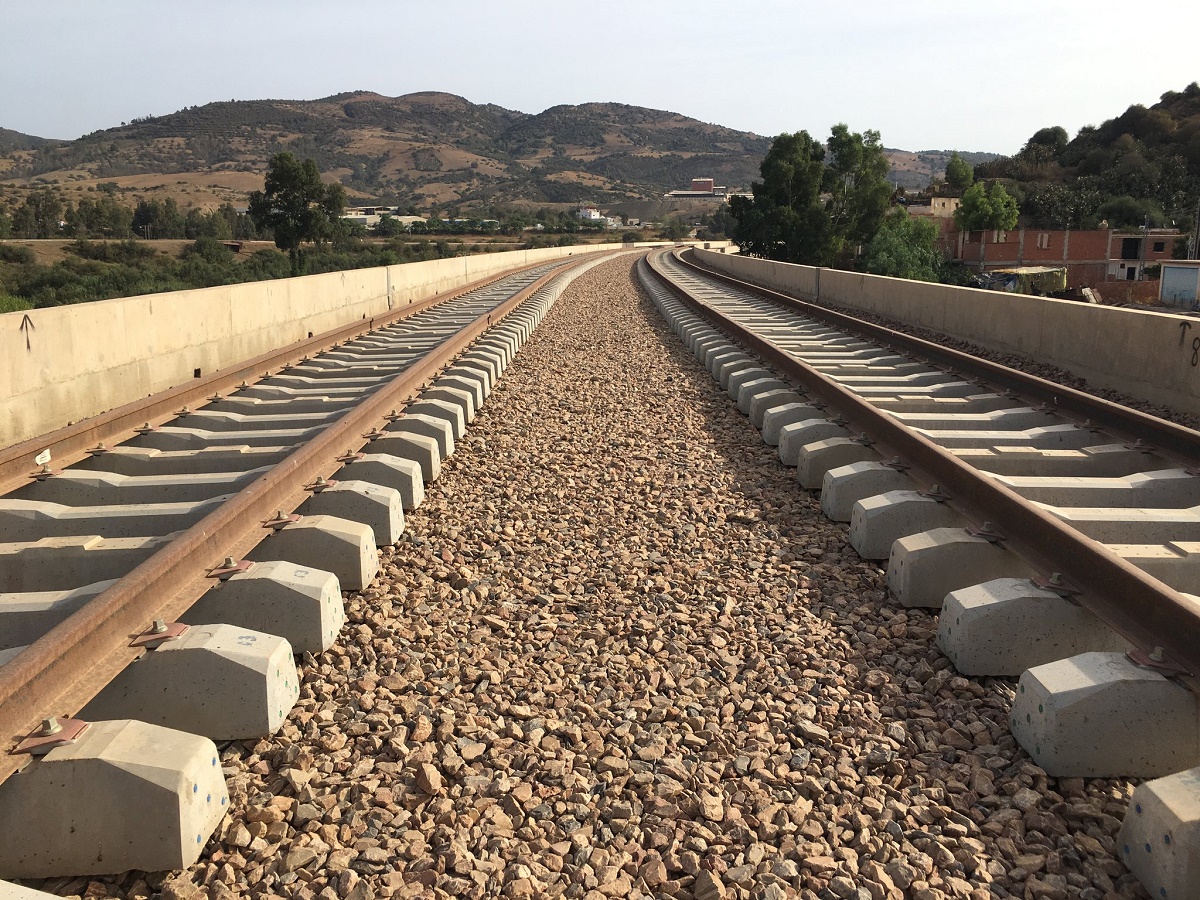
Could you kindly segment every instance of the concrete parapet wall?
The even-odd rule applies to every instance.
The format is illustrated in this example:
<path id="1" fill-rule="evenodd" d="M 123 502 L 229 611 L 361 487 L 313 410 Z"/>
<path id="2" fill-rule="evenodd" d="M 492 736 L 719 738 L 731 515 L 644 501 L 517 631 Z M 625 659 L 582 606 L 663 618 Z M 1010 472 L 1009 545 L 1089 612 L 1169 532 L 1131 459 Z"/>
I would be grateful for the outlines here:
<path id="1" fill-rule="evenodd" d="M 0 315 L 0 446 L 7 446 L 188 381 L 199 371 L 205 376 L 274 349 L 358 320 L 375 316 L 514 267 L 597 251 L 621 249 L 621 244 L 560 247 L 487 254 L 193 290 L 145 295 Z"/>
<path id="2" fill-rule="evenodd" d="M 1023 354 L 1039 362 L 1050 363 L 1086 379 L 1094 387 L 1113 389 L 1181 411 L 1200 414 L 1200 320 L 1182 316 L 921 282 L 763 260 L 696 249 L 697 257 L 705 264 L 730 275 L 796 297 L 879 314 L 912 325 L 926 327 L 991 349 Z"/>

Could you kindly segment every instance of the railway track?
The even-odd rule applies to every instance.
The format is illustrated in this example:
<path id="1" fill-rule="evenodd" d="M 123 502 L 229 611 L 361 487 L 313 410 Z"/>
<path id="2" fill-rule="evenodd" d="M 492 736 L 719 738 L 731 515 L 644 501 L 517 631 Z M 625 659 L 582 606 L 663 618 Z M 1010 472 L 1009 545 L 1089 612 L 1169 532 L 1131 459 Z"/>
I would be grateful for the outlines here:
<path id="1" fill-rule="evenodd" d="M 822 509 L 829 518 L 849 524 L 849 541 L 863 558 L 886 560 L 888 585 L 901 605 L 940 609 L 938 645 L 963 675 L 1019 677 L 1010 719 L 1012 733 L 1039 766 L 1052 776 L 1155 778 L 1138 788 L 1120 837 L 1123 861 L 1157 897 L 1197 896 L 1200 885 L 1197 809 L 1200 756 L 1200 713 L 1195 676 L 1200 667 L 1200 434 L 1056 384 L 707 271 L 678 253 L 659 252 L 640 264 L 640 278 L 663 315 L 786 464 L 797 468 L 799 486 L 820 491 Z"/>
<path id="2" fill-rule="evenodd" d="M 405 510 L 414 508 L 512 358 L 566 285 L 603 258 L 533 266 L 416 306 L 379 328 L 353 327 L 99 417 L 39 441 L 54 458 L 33 466 L 34 441 L 0 455 L 0 667 L 0 834 L 0 876 L 20 877 L 181 868 L 194 861 L 228 801 L 213 741 L 262 737 L 279 728 L 300 693 L 294 656 L 320 653 L 334 641 L 344 620 L 342 590 L 363 590 L 378 571 L 377 548 L 398 540 Z"/>

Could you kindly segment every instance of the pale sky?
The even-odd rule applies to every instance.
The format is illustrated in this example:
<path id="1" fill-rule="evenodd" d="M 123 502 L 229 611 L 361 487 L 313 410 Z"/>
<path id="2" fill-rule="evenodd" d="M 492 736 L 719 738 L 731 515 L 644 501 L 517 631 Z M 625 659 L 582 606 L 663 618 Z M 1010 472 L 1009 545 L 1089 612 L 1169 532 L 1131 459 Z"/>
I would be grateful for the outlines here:
<path id="1" fill-rule="evenodd" d="M 508 0 L 429 2 L 406 0 L 103 0 L 2 0 L 0 14 L 5 34 L 0 126 L 45 137 L 70 138 L 135 118 L 226 99 L 313 99 L 355 89 L 391 95 L 434 89 L 534 114 L 556 104 L 611 101 L 663 109 L 767 136 L 804 129 L 823 139 L 840 120 L 856 131 L 875 128 L 889 147 L 1015 152 L 1037 128 L 1060 124 L 1070 132 L 1116 116 L 1132 103 L 1153 104 L 1166 90 L 1180 90 L 1199 77 L 1200 7 L 1192 0 L 1140 4 L 1043 0 L 851 0 L 847 2 L 620 0 Z"/>

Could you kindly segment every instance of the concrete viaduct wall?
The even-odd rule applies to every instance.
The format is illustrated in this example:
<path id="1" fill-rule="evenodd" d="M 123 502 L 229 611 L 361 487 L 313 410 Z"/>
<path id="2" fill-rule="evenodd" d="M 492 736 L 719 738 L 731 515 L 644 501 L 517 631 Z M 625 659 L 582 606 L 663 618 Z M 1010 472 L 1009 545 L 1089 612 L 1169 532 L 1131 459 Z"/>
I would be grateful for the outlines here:
<path id="1" fill-rule="evenodd" d="M 516 266 L 623 246 L 617 244 L 576 246 L 486 254 L 285 279 L 124 298 L 0 315 L 0 447 L 7 446 L 193 379 L 197 369 L 205 375 L 316 334 L 423 299 Z"/>
<path id="2" fill-rule="evenodd" d="M 912 325 L 922 326 L 995 350 L 1019 353 L 1038 361 L 1053 364 L 1087 380 L 1091 386 L 1113 389 L 1181 411 L 1200 414 L 1200 320 L 1189 317 L 935 284 L 777 262 L 696 249 L 698 258 L 716 270 L 798 298 L 875 313 Z"/>

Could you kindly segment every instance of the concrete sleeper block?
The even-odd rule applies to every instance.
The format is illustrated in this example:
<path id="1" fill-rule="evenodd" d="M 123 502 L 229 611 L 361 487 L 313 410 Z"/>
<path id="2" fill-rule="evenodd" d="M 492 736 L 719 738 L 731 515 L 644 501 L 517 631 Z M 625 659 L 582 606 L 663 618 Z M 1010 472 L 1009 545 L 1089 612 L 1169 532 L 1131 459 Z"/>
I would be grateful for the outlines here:
<path id="1" fill-rule="evenodd" d="M 379 566 L 377 546 L 371 529 L 363 524 L 327 515 L 309 515 L 292 524 L 270 534 L 248 553 L 248 558 L 254 561 L 284 560 L 306 567 L 320 567 L 335 574 L 344 590 L 359 591 L 365 589 L 377 574 Z"/>
<path id="2" fill-rule="evenodd" d="M 837 468 L 859 462 L 880 461 L 879 456 L 871 447 L 851 438 L 835 437 L 807 444 L 800 448 L 797 458 L 797 477 L 801 486 L 810 490 L 822 490 L 826 473 Z"/>
<path id="3" fill-rule="evenodd" d="M 115 578 L 71 590 L 24 593 L 0 593 L 0 650 L 31 644 L 52 628 L 60 623 L 114 583 Z"/>
<path id="4" fill-rule="evenodd" d="M 821 508 L 824 515 L 835 522 L 850 522 L 854 505 L 861 499 L 894 490 L 916 490 L 916 484 L 903 472 L 881 462 L 864 461 L 828 470 L 825 474 L 821 486 Z"/>
<path id="5" fill-rule="evenodd" d="M 990 541 L 959 528 L 939 528 L 898 538 L 892 545 L 887 572 L 888 587 L 904 607 L 941 608 L 947 595 L 953 591 L 998 578 L 1027 578 L 1036 574 L 1026 563 L 999 543 Z"/>
<path id="6" fill-rule="evenodd" d="M 422 472 L 420 464 L 412 460 L 400 458 L 383 453 L 366 453 L 360 457 L 346 463 L 336 476 L 393 488 L 400 493 L 403 510 L 416 509 L 424 499 Z"/>
<path id="7" fill-rule="evenodd" d="M 788 388 L 786 383 L 774 377 L 769 377 L 742 383 L 739 388 L 736 400 L 739 411 L 750 418 L 753 404 L 756 398 L 769 392 L 784 390 Z"/>
<path id="8" fill-rule="evenodd" d="M 725 389 L 730 399 L 737 403 L 740 389 L 744 384 L 762 379 L 774 379 L 774 374 L 768 370 L 759 366 L 751 366 L 730 374 Z"/>
<path id="9" fill-rule="evenodd" d="M 136 718 L 141 721 L 202 735 L 218 741 L 267 736 L 279 729 L 299 696 L 299 680 L 290 644 L 281 637 L 223 624 L 196 625 L 177 640 L 167 641 L 128 666 L 79 713 L 82 719 Z"/>
<path id="10" fill-rule="evenodd" d="M 850 433 L 845 427 L 825 418 L 814 418 L 785 425 L 780 429 L 779 436 L 778 453 L 781 461 L 786 465 L 793 467 L 797 465 L 801 449 L 808 444 L 834 437 L 851 437 Z"/>
<path id="11" fill-rule="evenodd" d="M 448 419 L 417 413 L 405 413 L 399 418 L 389 423 L 384 429 L 388 434 L 413 434 L 424 435 L 436 440 L 439 454 L 442 459 L 448 459 L 455 451 L 453 427 Z"/>
<path id="12" fill-rule="evenodd" d="M 365 524 L 371 528 L 377 547 L 390 546 L 399 540 L 404 530 L 404 519 L 401 496 L 395 489 L 359 481 L 339 480 L 336 484 L 314 493 L 301 505 L 298 511 L 303 514 L 329 515 Z"/>
<path id="13" fill-rule="evenodd" d="M 1156 671 L 1138 667 L 1123 654 L 1090 652 L 1030 669 L 1022 674 L 1009 717 L 1013 736 L 1029 753 L 1036 764 L 1053 777 L 1118 777 L 1153 778 L 1200 765 L 1200 697 Z"/>
<path id="14" fill-rule="evenodd" d="M 475 401 L 473 393 L 455 387 L 441 386 L 436 384 L 422 392 L 421 401 L 440 401 L 457 406 L 462 412 L 465 432 L 465 425 L 473 421 L 477 412 L 478 406 Z"/>
<path id="15" fill-rule="evenodd" d="M 461 405 L 438 398 L 424 396 L 405 407 L 406 414 L 422 414 L 444 419 L 450 423 L 453 430 L 453 436 L 456 441 L 461 439 L 465 433 L 467 419 Z"/>
<path id="16" fill-rule="evenodd" d="M 1078 604 L 1057 594 L 1039 588 L 1026 578 L 998 578 L 953 591 L 946 596 L 938 622 L 937 644 L 961 674 L 969 675 L 1018 676 L 1026 670 L 1071 656 L 1093 651 L 1126 652 L 1131 646 L 1093 614 Z"/>
<path id="17" fill-rule="evenodd" d="M 385 436 L 376 439 L 367 444 L 364 450 L 368 451 L 367 455 L 375 455 L 382 454 L 416 463 L 420 468 L 423 481 L 428 482 L 435 481 L 440 476 L 441 460 L 437 439 L 422 434 L 406 433 L 386 433 Z"/>
<path id="18" fill-rule="evenodd" d="M 773 409 L 790 404 L 803 402 L 804 398 L 794 390 L 785 386 L 785 387 L 756 394 L 753 399 L 750 406 L 749 415 L 751 422 L 756 428 L 762 429 L 767 415 Z"/>
<path id="19" fill-rule="evenodd" d="M 1200 883 L 1200 769 L 1193 768 L 1139 784 L 1135 789 L 1116 841 L 1122 861 L 1139 880 L 1153 898 L 1173 898 L 1192 900 Z"/>
<path id="20" fill-rule="evenodd" d="M 332 573 L 281 561 L 267 561 L 254 564 L 251 568 L 214 585 L 180 619 L 186 623 L 196 625 L 217 622 L 277 636 L 287 640 L 295 654 L 318 654 L 331 647 L 346 619 L 340 584 Z"/>
<path id="21" fill-rule="evenodd" d="M 902 490 L 888 492 L 858 501 L 852 512 L 849 534 L 850 545 L 865 559 L 889 559 L 893 542 L 902 537 L 938 528 L 965 527 L 966 523 L 952 510 L 944 504 L 915 492 Z"/>
<path id="22" fill-rule="evenodd" d="M 0 878 L 35 878 L 123 873 L 131 870 L 164 871 L 184 869 L 193 864 L 228 809 L 228 796 L 216 748 L 211 739 L 138 721 L 96 721 L 72 743 L 54 749 L 0 785 Z"/>
<path id="23" fill-rule="evenodd" d="M 773 407 L 765 411 L 762 420 L 761 428 L 764 442 L 772 446 L 778 446 L 781 432 L 784 426 L 810 420 L 824 418 L 824 410 L 801 400 Z"/>

